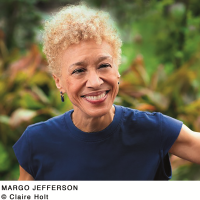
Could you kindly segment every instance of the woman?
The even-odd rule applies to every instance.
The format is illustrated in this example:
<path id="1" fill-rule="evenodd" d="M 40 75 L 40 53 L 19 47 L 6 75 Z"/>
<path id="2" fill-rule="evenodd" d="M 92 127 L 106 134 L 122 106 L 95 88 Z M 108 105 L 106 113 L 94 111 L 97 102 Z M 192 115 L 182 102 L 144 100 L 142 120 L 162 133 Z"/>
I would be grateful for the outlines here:
<path id="1" fill-rule="evenodd" d="M 168 156 L 168 152 L 176 155 L 196 163 L 200 164 L 200 135 L 194 132 L 189 129 L 179 121 L 159 113 L 153 113 L 143 112 L 119 106 L 112 105 L 118 92 L 120 74 L 119 76 L 118 67 L 120 63 L 121 45 L 121 41 L 112 25 L 109 21 L 109 16 L 105 13 L 90 9 L 83 5 L 76 6 L 68 6 L 56 14 L 50 21 L 46 23 L 44 37 L 44 53 L 46 54 L 50 69 L 57 87 L 60 92 L 62 101 L 64 101 L 65 92 L 73 105 L 74 109 L 54 118 L 29 126 L 18 141 L 13 147 L 20 166 L 20 175 L 19 180 L 140 180 L 167 179 L 171 178 L 171 170 Z"/>

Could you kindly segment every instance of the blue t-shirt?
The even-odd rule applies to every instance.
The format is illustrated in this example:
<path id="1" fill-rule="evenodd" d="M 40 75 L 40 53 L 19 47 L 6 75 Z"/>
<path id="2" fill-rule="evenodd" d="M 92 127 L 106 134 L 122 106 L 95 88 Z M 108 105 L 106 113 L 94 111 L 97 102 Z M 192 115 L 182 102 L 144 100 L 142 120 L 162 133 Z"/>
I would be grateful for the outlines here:
<path id="1" fill-rule="evenodd" d="M 73 123 L 71 119 L 72 110 L 43 122 L 28 126 L 23 134 L 13 147 L 15 153 L 19 163 L 28 173 L 32 175 L 35 180 L 152 180 L 156 179 L 161 180 L 167 180 L 171 178 L 171 168 L 168 155 L 169 150 L 177 138 L 182 126 L 182 122 L 157 112 L 152 113 L 140 111 L 115 105 L 115 113 L 114 118 L 110 125 L 103 130 L 98 132 L 89 133 L 79 130 Z"/>

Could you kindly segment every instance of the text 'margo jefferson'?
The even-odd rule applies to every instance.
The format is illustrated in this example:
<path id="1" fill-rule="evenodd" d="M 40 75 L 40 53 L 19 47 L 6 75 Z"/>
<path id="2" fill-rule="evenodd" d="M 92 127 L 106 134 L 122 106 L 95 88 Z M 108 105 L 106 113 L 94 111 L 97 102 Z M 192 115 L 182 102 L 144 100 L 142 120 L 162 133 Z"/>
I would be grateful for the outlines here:
<path id="1" fill-rule="evenodd" d="M 39 191 L 46 190 L 59 191 L 63 190 L 61 191 L 70 190 L 78 190 L 78 185 L 34 185 L 31 189 L 30 187 L 29 185 L 2 185 L 1 188 L 2 192 L 4 190 L 8 191 L 6 190 L 21 190 L 19 191 L 27 190 L 25 191 L 31 190 L 29 189 Z"/>

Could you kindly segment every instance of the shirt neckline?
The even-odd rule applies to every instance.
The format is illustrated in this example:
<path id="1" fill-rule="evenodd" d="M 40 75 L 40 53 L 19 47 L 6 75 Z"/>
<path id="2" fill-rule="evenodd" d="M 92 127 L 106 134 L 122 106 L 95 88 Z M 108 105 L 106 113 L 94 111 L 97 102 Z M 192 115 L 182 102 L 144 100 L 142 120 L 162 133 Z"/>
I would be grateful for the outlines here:
<path id="1" fill-rule="evenodd" d="M 71 110 L 65 113 L 65 121 L 69 130 L 69 134 L 73 137 L 80 140 L 90 142 L 100 141 L 105 139 L 111 136 L 113 133 L 118 127 L 122 118 L 122 108 L 123 107 L 114 105 L 115 107 L 115 114 L 112 122 L 104 129 L 98 132 L 90 132 L 90 133 L 82 131 L 76 127 L 73 123 L 72 118 L 71 120 L 71 115 L 74 110 Z"/>

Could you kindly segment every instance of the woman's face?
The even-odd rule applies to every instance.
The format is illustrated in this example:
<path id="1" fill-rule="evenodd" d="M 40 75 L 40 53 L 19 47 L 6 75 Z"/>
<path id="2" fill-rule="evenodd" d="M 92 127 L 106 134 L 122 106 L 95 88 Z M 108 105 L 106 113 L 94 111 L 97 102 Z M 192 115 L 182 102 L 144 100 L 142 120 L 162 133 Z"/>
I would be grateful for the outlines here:
<path id="1" fill-rule="evenodd" d="M 61 70 L 62 75 L 59 77 L 54 76 L 55 81 L 57 86 L 63 93 L 67 93 L 68 97 L 72 103 L 74 107 L 74 112 L 91 117 L 99 117 L 104 115 L 110 111 L 115 98 L 118 92 L 118 83 L 119 79 L 118 66 L 115 65 L 115 60 L 113 56 L 113 52 L 112 47 L 108 43 L 103 41 L 100 45 L 92 40 L 87 41 L 83 41 L 78 44 L 74 44 L 68 47 L 60 56 Z"/>

